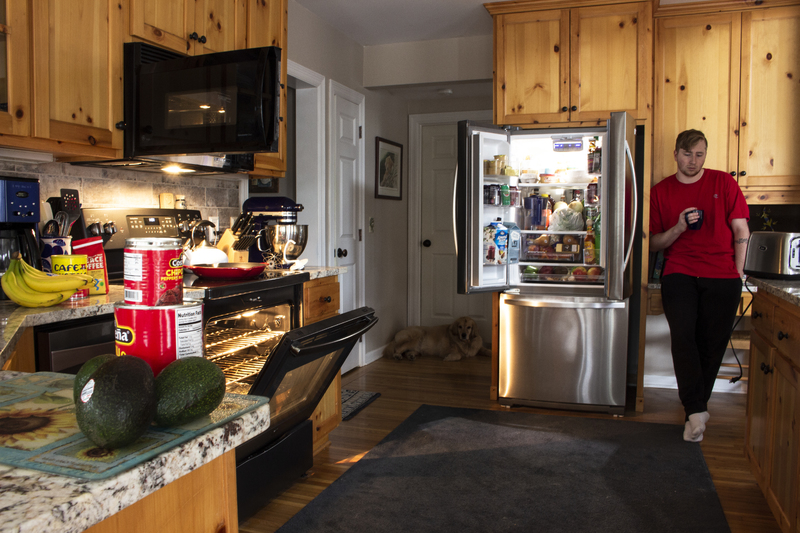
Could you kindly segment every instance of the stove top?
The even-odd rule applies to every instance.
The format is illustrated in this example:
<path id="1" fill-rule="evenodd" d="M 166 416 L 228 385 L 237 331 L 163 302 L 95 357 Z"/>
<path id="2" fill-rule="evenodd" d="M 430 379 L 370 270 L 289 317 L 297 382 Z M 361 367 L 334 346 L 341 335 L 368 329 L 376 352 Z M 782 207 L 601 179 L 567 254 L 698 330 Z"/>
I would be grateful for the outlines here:
<path id="1" fill-rule="evenodd" d="M 257 277 L 246 280 L 226 280 L 204 279 L 185 270 L 183 284 L 185 298 L 190 298 L 211 300 L 249 294 L 261 291 L 301 284 L 310 280 L 309 272 L 295 271 L 280 269 L 267 269 Z"/>

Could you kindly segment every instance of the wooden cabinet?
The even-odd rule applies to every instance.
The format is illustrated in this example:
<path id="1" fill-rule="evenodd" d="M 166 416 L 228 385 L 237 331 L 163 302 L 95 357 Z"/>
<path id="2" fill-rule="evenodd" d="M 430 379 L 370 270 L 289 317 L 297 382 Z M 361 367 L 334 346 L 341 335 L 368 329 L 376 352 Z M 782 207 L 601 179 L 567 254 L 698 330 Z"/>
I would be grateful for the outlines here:
<path id="1" fill-rule="evenodd" d="M 130 35 L 183 54 L 194 55 L 245 48 L 246 6 L 242 0 L 130 0 Z"/>
<path id="2" fill-rule="evenodd" d="M 33 119 L 33 134 L 35 138 L 91 147 L 90 152 L 114 158 L 117 149 L 122 149 L 123 133 L 114 126 L 123 117 L 122 54 L 123 30 L 123 15 L 118 0 L 78 0 L 67 2 L 56 0 L 33 0 L 31 4 Z"/>
<path id="3" fill-rule="evenodd" d="M 287 75 L 288 57 L 287 48 L 288 40 L 287 36 L 288 20 L 288 0 L 248 0 L 247 31 L 247 48 L 270 46 L 276 46 L 282 49 L 281 62 L 280 120 L 279 143 L 279 149 L 277 153 L 260 153 L 255 155 L 253 176 L 284 176 L 286 171 L 287 135 Z"/>
<path id="4" fill-rule="evenodd" d="M 746 453 L 757 480 L 777 521 L 784 532 L 796 532 L 798 525 L 798 502 L 800 486 L 800 426 L 798 418 L 800 411 L 800 395 L 797 388 L 800 383 L 800 368 L 793 359 L 797 348 L 785 342 L 792 338 L 800 327 L 800 308 L 760 290 L 753 299 L 753 331 L 751 335 L 751 372 L 749 384 L 745 444 Z"/>
<path id="5" fill-rule="evenodd" d="M 651 80 L 652 18 L 650 2 L 640 2 L 568 9 L 538 10 L 552 2 L 502 2 L 485 6 L 494 17 L 494 36 L 495 89 L 494 120 L 496 124 L 531 124 L 606 120 L 612 111 L 627 111 L 635 118 L 645 119 L 648 115 Z"/>
<path id="6" fill-rule="evenodd" d="M 31 108 L 30 101 L 29 10 L 27 2 L 3 2 L 0 14 L 0 61 L 4 62 L 0 70 L 0 134 L 7 135 L 27 136 L 30 134 Z"/>
<path id="7" fill-rule="evenodd" d="M 710 143 L 705 167 L 727 171 L 736 176 L 749 203 L 796 203 L 800 200 L 800 154 L 794 149 L 792 140 L 796 127 L 794 112 L 800 105 L 800 90 L 792 73 L 800 71 L 800 57 L 790 51 L 800 46 L 800 7 L 782 7 L 742 12 L 667 17 L 658 19 L 656 26 L 655 51 L 654 175 L 656 182 L 676 171 L 673 155 L 675 138 L 681 131 L 692 128 L 702 130 Z"/>
<path id="8" fill-rule="evenodd" d="M 310 281 L 304 284 L 304 324 L 310 324 L 337 315 L 339 308 L 339 296 L 340 290 L 337 276 L 330 276 Z M 311 418 L 314 428 L 313 450 L 315 454 L 329 445 L 328 434 L 341 423 L 341 377 L 339 373 L 328 389 L 313 413 Z"/>

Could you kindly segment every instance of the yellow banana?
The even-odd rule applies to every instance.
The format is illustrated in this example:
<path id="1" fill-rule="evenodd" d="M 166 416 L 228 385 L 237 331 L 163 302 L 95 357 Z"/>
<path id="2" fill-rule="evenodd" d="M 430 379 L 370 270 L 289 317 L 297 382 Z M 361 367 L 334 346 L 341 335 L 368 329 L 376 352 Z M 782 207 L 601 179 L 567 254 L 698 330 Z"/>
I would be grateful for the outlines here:
<path id="1" fill-rule="evenodd" d="M 6 296 L 20 306 L 29 307 L 47 307 L 58 304 L 63 301 L 63 295 L 59 293 L 27 293 L 23 291 L 17 282 L 17 273 L 10 269 L 0 279 L 0 283 Z"/>
<path id="2" fill-rule="evenodd" d="M 74 289 L 65 291 L 61 291 L 57 293 L 53 292 L 43 293 L 38 292 L 28 286 L 22 273 L 22 266 L 20 261 L 12 259 L 8 270 L 13 270 L 15 274 L 15 278 L 17 283 L 24 293 L 47 294 L 51 295 L 58 294 L 62 294 L 62 301 L 68 300 L 78 289 Z"/>
<path id="3" fill-rule="evenodd" d="M 52 279 L 53 275 L 41 271 L 30 265 L 20 256 L 13 257 L 18 260 L 20 265 L 20 274 L 24 274 L 28 277 L 34 277 L 47 280 Z M 87 287 L 95 282 L 95 280 L 92 276 L 85 274 L 73 273 L 62 277 L 73 277 L 85 280 Z M 76 288 L 82 288 L 81 286 Z"/>

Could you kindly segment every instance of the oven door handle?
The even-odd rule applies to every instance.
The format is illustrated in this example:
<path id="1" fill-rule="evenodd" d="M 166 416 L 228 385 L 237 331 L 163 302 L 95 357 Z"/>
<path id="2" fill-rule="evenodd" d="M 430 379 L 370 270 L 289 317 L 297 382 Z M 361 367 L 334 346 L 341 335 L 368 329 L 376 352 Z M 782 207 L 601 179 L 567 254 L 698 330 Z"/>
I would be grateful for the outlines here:
<path id="1" fill-rule="evenodd" d="M 359 321 L 357 332 L 346 333 L 344 337 L 339 338 L 334 341 L 315 344 L 303 345 L 298 342 L 291 343 L 291 351 L 297 356 L 305 356 L 322 352 L 329 353 L 335 351 L 356 339 L 371 329 L 378 320 L 378 318 L 373 316 L 366 325 L 362 325 L 364 320 Z"/>

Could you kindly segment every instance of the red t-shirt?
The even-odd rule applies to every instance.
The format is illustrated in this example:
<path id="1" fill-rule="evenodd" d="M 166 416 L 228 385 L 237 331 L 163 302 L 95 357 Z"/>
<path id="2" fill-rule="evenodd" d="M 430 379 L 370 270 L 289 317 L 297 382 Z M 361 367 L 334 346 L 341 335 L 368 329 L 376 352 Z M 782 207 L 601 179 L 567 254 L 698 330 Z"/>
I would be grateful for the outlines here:
<path id="1" fill-rule="evenodd" d="M 674 174 L 666 178 L 651 189 L 650 204 L 650 234 L 658 234 L 668 230 L 677 224 L 680 213 L 686 208 L 693 207 L 703 210 L 704 219 L 700 230 L 686 229 L 671 246 L 664 250 L 665 264 L 663 274 L 682 273 L 695 277 L 718 278 L 734 278 L 739 277 L 734 258 L 733 234 L 731 224 L 732 219 L 749 219 L 749 208 L 736 180 L 727 173 L 705 168 L 703 175 L 697 182 L 690 184 L 681 183 Z"/>

